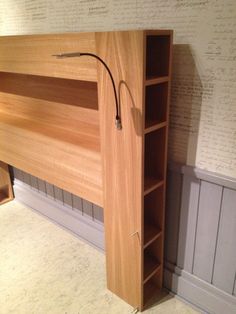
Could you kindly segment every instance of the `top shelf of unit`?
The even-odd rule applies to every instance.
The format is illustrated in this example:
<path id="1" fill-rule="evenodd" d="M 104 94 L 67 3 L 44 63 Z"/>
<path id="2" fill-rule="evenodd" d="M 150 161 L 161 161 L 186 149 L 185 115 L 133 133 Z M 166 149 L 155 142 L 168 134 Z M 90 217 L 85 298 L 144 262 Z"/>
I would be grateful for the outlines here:
<path id="1" fill-rule="evenodd" d="M 146 83 L 153 84 L 153 79 L 158 81 L 169 76 L 170 74 L 170 50 L 172 39 L 172 32 L 164 31 L 166 32 L 152 32 L 150 31 L 146 33 Z"/>

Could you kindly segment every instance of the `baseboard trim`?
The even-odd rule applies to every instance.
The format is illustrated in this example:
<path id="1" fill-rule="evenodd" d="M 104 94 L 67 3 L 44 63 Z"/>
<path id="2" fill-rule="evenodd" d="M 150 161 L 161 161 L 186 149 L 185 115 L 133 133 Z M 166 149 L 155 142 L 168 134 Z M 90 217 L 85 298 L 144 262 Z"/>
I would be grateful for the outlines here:
<path id="1" fill-rule="evenodd" d="M 206 312 L 217 314 L 227 313 L 228 314 L 236 314 L 236 298 L 211 285 L 195 276 L 169 263 L 165 263 L 164 276 L 164 284 L 167 289 L 173 292 L 182 298 L 187 300 Z"/>
<path id="2" fill-rule="evenodd" d="M 49 198 L 45 195 L 31 188 L 27 185 L 16 179 L 14 181 L 14 192 L 16 200 L 28 206 L 34 210 L 45 216 L 54 222 L 65 228 L 73 233 L 77 236 L 96 247 L 99 249 L 104 251 L 104 229 L 103 225 L 98 223 L 87 217 Z"/>

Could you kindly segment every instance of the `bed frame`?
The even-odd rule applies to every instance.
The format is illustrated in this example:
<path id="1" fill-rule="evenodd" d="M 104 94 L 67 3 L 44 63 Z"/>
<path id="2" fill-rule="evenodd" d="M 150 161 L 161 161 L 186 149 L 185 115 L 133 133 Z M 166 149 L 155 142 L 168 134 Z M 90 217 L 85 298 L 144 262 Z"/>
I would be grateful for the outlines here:
<path id="1" fill-rule="evenodd" d="M 0 37 L 0 203 L 13 199 L 12 189 L 8 171 L 9 164 L 105 208 L 104 217 L 106 249 L 107 285 L 109 289 L 137 309 L 142 310 L 147 306 L 150 299 L 162 287 L 163 263 L 164 218 L 169 104 L 172 46 L 172 31 L 166 30 L 134 31 L 62 34 L 52 35 L 14 36 Z M 59 60 L 51 55 L 76 51 L 93 53 L 103 59 L 109 67 L 113 75 L 118 95 L 123 129 L 119 130 L 115 127 L 115 100 L 110 78 L 104 66 L 93 58 L 85 57 Z"/>

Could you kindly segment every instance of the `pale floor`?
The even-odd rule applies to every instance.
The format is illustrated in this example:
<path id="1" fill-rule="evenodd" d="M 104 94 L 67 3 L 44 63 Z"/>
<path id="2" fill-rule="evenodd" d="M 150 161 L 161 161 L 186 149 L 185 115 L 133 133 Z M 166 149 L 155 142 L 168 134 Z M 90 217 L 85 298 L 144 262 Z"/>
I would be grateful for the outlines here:
<path id="1" fill-rule="evenodd" d="M 105 268 L 105 255 L 83 242 L 76 237 L 19 203 L 14 201 L 1 206 L 0 211 L 0 314 L 8 314 L 12 313 L 21 314 L 86 314 L 93 313 L 126 314 L 134 312 L 132 308 L 106 289 Z M 156 314 L 194 314 L 199 313 L 175 298 L 168 296 L 161 303 L 144 312 Z"/>

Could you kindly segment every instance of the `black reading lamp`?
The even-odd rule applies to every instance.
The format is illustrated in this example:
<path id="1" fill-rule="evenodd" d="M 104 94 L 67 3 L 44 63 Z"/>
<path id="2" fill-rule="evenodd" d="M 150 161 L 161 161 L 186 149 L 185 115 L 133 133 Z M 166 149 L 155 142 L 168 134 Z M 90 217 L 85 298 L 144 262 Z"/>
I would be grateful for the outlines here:
<path id="1" fill-rule="evenodd" d="M 60 59 L 66 58 L 70 58 L 84 56 L 88 56 L 93 57 L 100 61 L 104 66 L 108 72 L 111 80 L 112 82 L 114 92 L 116 107 L 116 111 L 115 124 L 118 130 L 122 129 L 121 118 L 119 114 L 119 110 L 118 99 L 114 81 L 113 77 L 109 68 L 105 62 L 98 56 L 92 53 L 88 53 L 74 52 L 72 53 L 65 53 L 53 55 L 54 56 Z"/>

